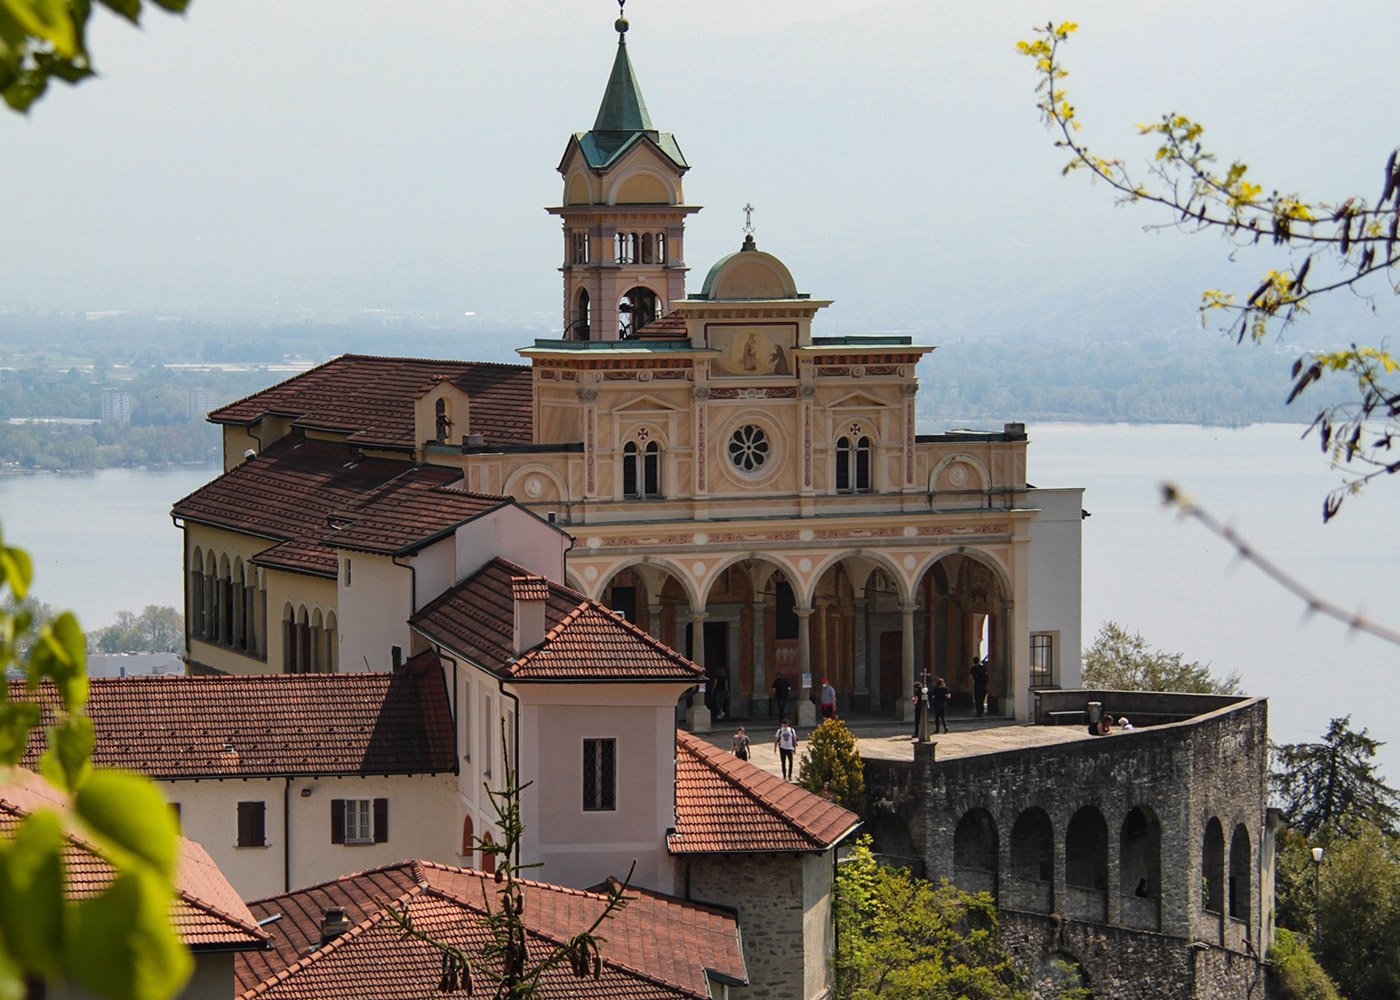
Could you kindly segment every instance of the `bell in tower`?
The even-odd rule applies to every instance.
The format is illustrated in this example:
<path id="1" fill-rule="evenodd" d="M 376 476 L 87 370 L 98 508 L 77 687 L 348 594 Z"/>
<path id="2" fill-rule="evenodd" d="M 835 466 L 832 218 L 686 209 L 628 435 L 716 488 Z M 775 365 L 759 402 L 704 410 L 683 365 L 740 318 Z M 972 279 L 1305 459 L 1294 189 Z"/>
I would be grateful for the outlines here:
<path id="1" fill-rule="evenodd" d="M 563 338 L 571 340 L 616 340 L 635 336 L 685 295 L 684 226 L 686 216 L 700 209 L 684 204 L 682 177 L 689 167 L 673 135 L 654 129 L 625 44 L 629 23 L 620 15 L 615 24 L 618 35 L 616 55 L 593 129 L 572 135 L 558 167 L 564 181 L 563 205 L 548 210 L 562 219 L 564 235 L 563 288 Z"/>

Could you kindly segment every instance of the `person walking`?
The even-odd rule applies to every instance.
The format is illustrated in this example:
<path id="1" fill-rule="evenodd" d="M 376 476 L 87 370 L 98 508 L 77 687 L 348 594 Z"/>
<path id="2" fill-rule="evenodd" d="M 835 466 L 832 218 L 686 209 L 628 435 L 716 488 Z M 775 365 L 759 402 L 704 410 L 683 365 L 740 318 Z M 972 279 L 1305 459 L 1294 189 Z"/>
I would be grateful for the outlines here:
<path id="1" fill-rule="evenodd" d="M 787 718 L 783 718 L 780 727 L 775 735 L 774 744 L 779 753 L 783 778 L 788 781 L 792 781 L 793 763 L 798 739 L 796 730 L 791 727 Z"/>
<path id="2" fill-rule="evenodd" d="M 970 671 L 974 687 L 974 699 L 977 717 L 982 717 L 984 713 L 984 707 L 987 695 L 989 675 L 988 664 L 989 659 L 980 659 L 974 655 Z"/>
<path id="3" fill-rule="evenodd" d="M 824 719 L 831 719 L 836 718 L 836 690 L 830 683 L 828 679 L 824 678 L 821 691 L 821 713 Z"/>
<path id="4" fill-rule="evenodd" d="M 914 723 L 913 740 L 918 741 L 922 729 L 924 719 L 927 713 L 928 697 L 928 691 L 922 683 L 915 681 L 913 689 L 912 699 L 914 706 Z"/>
<path id="5" fill-rule="evenodd" d="M 785 718 L 787 704 L 790 688 L 790 683 L 781 671 L 772 685 L 772 690 L 777 714 L 779 718 Z"/>
<path id="6" fill-rule="evenodd" d="M 941 726 L 942 733 L 948 733 L 948 728 L 946 718 L 946 709 L 947 703 L 951 698 L 951 692 L 942 677 L 938 677 L 934 688 L 931 694 L 934 713 L 934 721 L 933 730 L 936 734 Z"/>
<path id="7" fill-rule="evenodd" d="M 735 756 L 742 760 L 747 761 L 750 759 L 750 740 L 745 731 L 744 727 L 740 726 L 732 740 L 732 751 Z"/>

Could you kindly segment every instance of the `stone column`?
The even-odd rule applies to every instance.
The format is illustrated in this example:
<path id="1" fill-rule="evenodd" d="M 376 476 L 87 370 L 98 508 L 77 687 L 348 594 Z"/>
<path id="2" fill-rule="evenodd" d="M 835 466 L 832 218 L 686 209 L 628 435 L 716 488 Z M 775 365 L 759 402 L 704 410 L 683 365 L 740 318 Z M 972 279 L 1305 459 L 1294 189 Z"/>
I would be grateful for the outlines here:
<path id="1" fill-rule="evenodd" d="M 692 693 L 690 706 L 686 709 L 686 725 L 691 732 L 703 733 L 711 730 L 711 717 L 710 712 L 703 699 L 698 692 Z M 704 624 L 709 615 L 706 611 L 692 607 L 690 617 L 692 625 L 691 636 L 691 660 L 703 667 L 705 662 Z"/>
<path id="2" fill-rule="evenodd" d="M 649 633 L 655 638 L 662 641 L 663 620 L 662 622 L 663 609 L 663 605 L 659 603 L 654 604 L 648 604 Z"/>
<path id="3" fill-rule="evenodd" d="M 911 696 L 915 679 L 915 650 L 914 615 L 917 609 L 917 605 L 900 605 L 902 620 L 902 688 L 898 699 L 899 709 L 899 717 L 901 721 L 912 721 L 914 708 Z"/>
<path id="4" fill-rule="evenodd" d="M 1121 926 L 1121 841 L 1111 826 L 1107 829 L 1107 869 L 1106 900 L 1107 922 L 1114 926 Z"/>
<path id="5" fill-rule="evenodd" d="M 797 725 L 811 727 L 816 725 L 816 708 L 812 700 L 812 687 L 802 685 L 812 671 L 810 631 L 810 619 L 814 611 L 813 607 L 796 607 L 794 610 L 798 620 L 798 655 L 799 687 L 797 706 Z"/>
<path id="6" fill-rule="evenodd" d="M 853 650 L 854 654 L 852 707 L 856 710 L 865 711 L 870 709 L 869 678 L 869 649 L 867 613 L 868 601 L 865 597 L 853 598 Z"/>
<path id="7" fill-rule="evenodd" d="M 765 622 L 766 602 L 756 601 L 751 604 L 752 625 L 751 630 L 751 651 L 753 684 L 752 699 L 755 706 L 767 706 L 771 695 L 771 684 L 767 681 L 766 658 L 766 635 Z"/>

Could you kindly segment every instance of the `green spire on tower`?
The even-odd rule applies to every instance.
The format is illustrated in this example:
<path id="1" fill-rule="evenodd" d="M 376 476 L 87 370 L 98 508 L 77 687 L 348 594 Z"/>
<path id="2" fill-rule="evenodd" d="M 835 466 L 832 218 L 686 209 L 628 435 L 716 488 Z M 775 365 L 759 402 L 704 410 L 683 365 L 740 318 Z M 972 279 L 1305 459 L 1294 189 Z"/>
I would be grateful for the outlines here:
<path id="1" fill-rule="evenodd" d="M 628 23 L 625 17 L 618 17 L 616 26 L 619 36 L 617 53 L 593 131 L 620 132 L 652 131 L 653 127 L 629 57 L 625 41 Z"/>

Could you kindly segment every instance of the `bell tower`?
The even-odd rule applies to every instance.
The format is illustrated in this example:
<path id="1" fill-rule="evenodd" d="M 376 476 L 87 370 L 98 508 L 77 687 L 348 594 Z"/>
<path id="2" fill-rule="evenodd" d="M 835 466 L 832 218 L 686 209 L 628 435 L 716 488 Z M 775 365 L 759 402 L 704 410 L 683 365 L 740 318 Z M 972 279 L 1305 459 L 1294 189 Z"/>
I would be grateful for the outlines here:
<path id="1" fill-rule="evenodd" d="M 684 204 L 682 177 L 689 168 L 673 135 L 654 129 L 625 44 L 628 20 L 620 15 L 615 23 L 618 39 L 616 55 L 593 129 L 572 135 L 558 167 L 564 181 L 563 204 L 547 210 L 561 218 L 564 238 L 563 279 L 563 339 L 611 341 L 633 337 L 650 322 L 663 316 L 685 295 L 684 226 L 686 216 L 700 209 Z"/>

